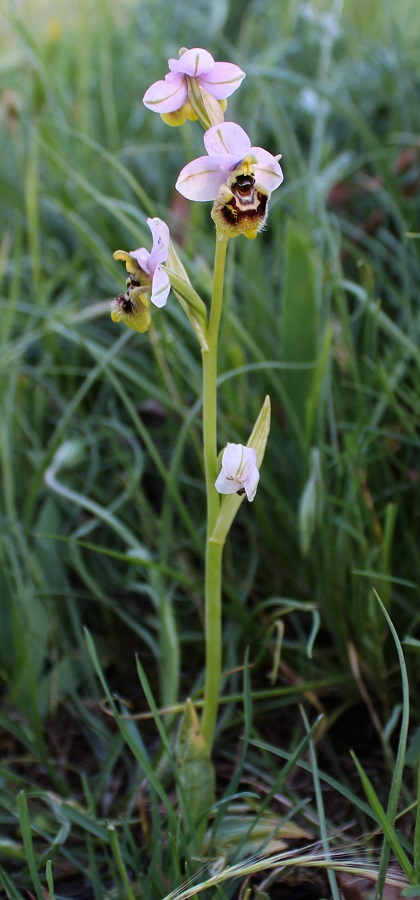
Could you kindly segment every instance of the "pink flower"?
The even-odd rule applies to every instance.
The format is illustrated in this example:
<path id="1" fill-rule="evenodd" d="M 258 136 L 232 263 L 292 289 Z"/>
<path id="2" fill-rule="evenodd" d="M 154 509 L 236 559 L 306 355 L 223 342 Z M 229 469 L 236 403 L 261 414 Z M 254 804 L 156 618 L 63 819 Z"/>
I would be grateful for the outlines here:
<path id="1" fill-rule="evenodd" d="M 170 282 L 167 273 L 161 268 L 161 264 L 167 261 L 169 254 L 169 246 L 170 236 L 168 227 L 160 218 L 148 218 L 147 223 L 152 233 L 153 241 L 152 249 L 149 253 L 144 247 L 128 252 L 119 250 L 114 253 L 114 258 L 124 260 L 126 264 L 126 268 L 129 273 L 137 278 L 144 292 L 151 290 L 151 302 L 158 307 L 163 307 L 166 303 L 170 288 Z"/>
<path id="2" fill-rule="evenodd" d="M 250 502 L 254 499 L 259 481 L 260 475 L 257 466 L 257 453 L 255 449 L 240 444 L 228 443 L 223 453 L 222 462 L 222 468 L 214 485 L 220 494 L 242 493 L 246 492 L 247 498 Z"/>
<path id="3" fill-rule="evenodd" d="M 188 199 L 198 201 L 215 200 L 222 186 L 226 184 L 232 189 L 232 183 L 239 177 L 247 175 L 253 177 L 256 188 L 261 189 L 268 197 L 283 182 L 283 174 L 279 163 L 280 155 L 273 156 L 263 148 L 251 146 L 251 142 L 245 131 L 238 125 L 232 122 L 224 122 L 210 128 L 204 135 L 204 142 L 208 155 L 195 159 L 183 168 L 176 183 L 177 190 Z M 249 171 L 245 172 L 243 163 Z"/>
<path id="4" fill-rule="evenodd" d="M 265 224 L 268 211 L 268 202 L 272 192 L 283 182 L 283 174 L 279 163 L 280 155 L 274 157 L 262 147 L 252 147 L 249 137 L 239 125 L 231 122 L 222 122 L 210 128 L 204 135 L 204 141 L 208 156 L 199 157 L 188 164 L 182 169 L 176 184 L 177 190 L 188 199 L 198 201 L 215 200 L 211 214 L 218 230 L 229 238 L 242 234 L 253 240 Z"/>
<path id="5" fill-rule="evenodd" d="M 191 82 L 195 82 L 198 87 L 205 91 L 218 101 L 226 99 L 238 88 L 245 75 L 239 67 L 231 63 L 215 62 L 209 51 L 199 48 L 187 50 L 181 50 L 179 59 L 170 59 L 168 63 L 171 71 L 166 75 L 164 80 L 158 81 L 151 86 L 144 95 L 143 102 L 146 107 L 161 114 L 167 114 L 181 109 L 190 97 L 193 89 Z"/>

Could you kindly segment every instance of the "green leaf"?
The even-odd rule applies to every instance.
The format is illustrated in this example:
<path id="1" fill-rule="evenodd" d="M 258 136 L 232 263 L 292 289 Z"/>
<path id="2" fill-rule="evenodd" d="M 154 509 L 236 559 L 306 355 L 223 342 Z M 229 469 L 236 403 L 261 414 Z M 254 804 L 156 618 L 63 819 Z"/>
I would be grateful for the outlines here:
<path id="1" fill-rule="evenodd" d="M 18 796 L 17 801 L 17 808 L 23 841 L 29 870 L 33 886 L 38 900 L 44 900 L 44 895 L 37 868 L 33 845 L 31 827 L 25 792 L 21 791 Z"/>
<path id="2" fill-rule="evenodd" d="M 383 807 L 370 780 L 363 769 L 353 751 L 351 754 L 357 768 L 366 796 L 378 822 L 382 829 L 386 839 L 401 866 L 402 870 L 412 884 L 415 879 L 415 873 L 396 833 L 394 828 Z"/>
<path id="3" fill-rule="evenodd" d="M 207 746 L 200 729 L 199 721 L 192 700 L 187 700 L 175 747 L 175 753 L 182 790 L 180 797 L 181 804 L 184 808 L 184 817 L 194 839 L 194 843 L 200 853 L 207 825 L 208 813 L 215 800 L 215 777 L 214 768 L 207 752 Z"/>
<path id="4" fill-rule="evenodd" d="M 321 522 L 321 517 L 324 494 L 320 459 L 320 453 L 318 448 L 312 448 L 310 456 L 310 470 L 309 475 L 299 502 L 299 527 L 301 551 L 303 556 L 307 556 L 309 552 L 314 535 Z"/>

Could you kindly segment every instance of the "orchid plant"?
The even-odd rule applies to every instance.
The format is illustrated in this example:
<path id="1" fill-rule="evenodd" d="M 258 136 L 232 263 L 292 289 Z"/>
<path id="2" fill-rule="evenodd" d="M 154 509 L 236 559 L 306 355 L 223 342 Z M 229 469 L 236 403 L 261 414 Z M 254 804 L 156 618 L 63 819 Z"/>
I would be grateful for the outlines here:
<path id="1" fill-rule="evenodd" d="M 229 240 L 240 235 L 254 240 L 266 223 L 270 195 L 282 184 L 283 176 L 279 161 L 280 157 L 252 144 L 246 132 L 236 123 L 224 120 L 227 99 L 242 83 L 246 73 L 232 63 L 216 62 L 208 51 L 200 48 L 188 49 L 182 48 L 178 59 L 169 59 L 170 72 L 146 91 L 143 101 L 147 108 L 159 113 L 164 121 L 171 125 L 182 125 L 187 119 L 199 121 L 204 129 L 204 145 L 207 154 L 189 162 L 181 171 L 176 182 L 176 189 L 189 200 L 200 202 L 213 201 L 211 215 L 215 225 L 216 241 L 212 297 L 209 311 L 194 289 L 171 241 L 168 226 L 158 218 L 147 219 L 153 240 L 151 252 L 141 248 L 128 252 L 119 250 L 114 253 L 115 259 L 124 261 L 128 274 L 125 291 L 112 300 L 111 316 L 114 322 L 121 322 L 139 332 L 148 331 L 152 317 L 150 303 L 157 307 L 165 306 L 171 287 L 186 313 L 201 348 L 203 377 L 203 451 L 207 505 L 207 529 L 205 563 L 205 625 L 206 659 L 203 711 L 199 728 L 201 753 L 209 765 L 216 727 L 222 669 L 222 559 L 224 544 L 236 514 L 245 497 L 251 502 L 255 498 L 270 425 L 270 400 L 266 398 L 247 444 L 229 443 L 218 458 L 217 423 L 217 365 L 219 333 L 222 312 L 225 263 Z M 198 721 L 193 723 L 197 734 Z"/>

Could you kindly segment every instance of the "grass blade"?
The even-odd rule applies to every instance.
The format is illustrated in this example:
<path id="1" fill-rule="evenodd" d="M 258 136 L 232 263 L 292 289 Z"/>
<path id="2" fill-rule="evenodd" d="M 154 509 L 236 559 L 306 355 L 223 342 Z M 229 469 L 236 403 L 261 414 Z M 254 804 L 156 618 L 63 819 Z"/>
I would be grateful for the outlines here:
<path id="1" fill-rule="evenodd" d="M 25 791 L 20 791 L 17 800 L 17 809 L 26 856 L 33 886 L 35 890 L 38 900 L 45 900 L 43 890 L 39 876 L 33 846 L 31 826 L 28 809 L 26 795 Z"/>

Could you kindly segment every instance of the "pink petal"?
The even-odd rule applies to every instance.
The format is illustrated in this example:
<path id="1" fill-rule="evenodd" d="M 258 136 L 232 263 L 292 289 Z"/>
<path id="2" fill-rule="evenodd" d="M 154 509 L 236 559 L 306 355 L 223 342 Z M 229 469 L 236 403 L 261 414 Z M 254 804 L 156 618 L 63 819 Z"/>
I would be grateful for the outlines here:
<path id="1" fill-rule="evenodd" d="M 202 86 L 218 100 L 228 98 L 240 85 L 246 74 L 235 64 L 220 62 L 216 62 L 212 71 L 207 74 L 200 75 L 199 81 Z"/>
<path id="2" fill-rule="evenodd" d="M 192 161 L 183 168 L 176 183 L 176 189 L 185 197 L 190 200 L 203 201 L 215 199 L 219 190 L 225 179 L 225 174 L 221 167 L 220 159 L 204 156 Z"/>
<path id="3" fill-rule="evenodd" d="M 146 92 L 143 98 L 143 102 L 146 107 L 159 113 L 169 113 L 181 108 L 187 99 L 188 93 L 186 79 L 182 74 L 172 73 L 167 74 L 164 81 L 158 81 L 151 86 Z"/>
<path id="4" fill-rule="evenodd" d="M 211 156 L 230 156 L 237 162 L 250 153 L 251 145 L 248 135 L 238 124 L 231 122 L 224 122 L 211 128 L 204 134 L 204 141 L 207 152 Z"/>
<path id="5" fill-rule="evenodd" d="M 149 268 L 149 263 L 150 253 L 144 248 L 140 248 L 134 251 L 130 251 L 130 256 L 136 260 L 143 271 L 151 276 L 152 273 Z"/>
<path id="6" fill-rule="evenodd" d="M 274 189 L 279 187 L 283 180 L 283 174 L 277 158 L 264 149 L 259 147 L 252 147 L 250 152 L 256 157 L 257 163 L 254 168 L 256 184 L 262 186 L 270 195 Z"/>
<path id="7" fill-rule="evenodd" d="M 207 51 L 201 48 L 193 48 L 183 53 L 179 59 L 169 59 L 169 67 L 172 72 L 182 73 L 192 77 L 197 77 L 201 75 L 206 75 L 210 73 L 214 67 L 215 63 L 211 54 Z"/>
<path id="8" fill-rule="evenodd" d="M 154 305 L 158 307 L 163 307 L 166 303 L 170 288 L 170 282 L 167 273 L 158 265 L 153 275 L 151 300 Z"/>
<path id="9" fill-rule="evenodd" d="M 164 221 L 157 217 L 152 218 L 154 219 L 148 219 L 147 222 L 148 223 L 153 235 L 157 234 L 159 238 L 163 243 L 165 247 L 169 250 L 170 238 L 170 232 L 168 227 Z M 152 222 L 155 225 L 156 231 L 152 228 Z"/>
<path id="10" fill-rule="evenodd" d="M 170 238 L 168 225 L 158 218 L 148 218 L 147 223 L 152 233 L 153 239 L 153 243 L 152 250 L 149 256 L 148 264 L 150 273 L 154 272 L 157 266 L 164 262 L 168 259 L 169 251 L 169 240 Z"/>

